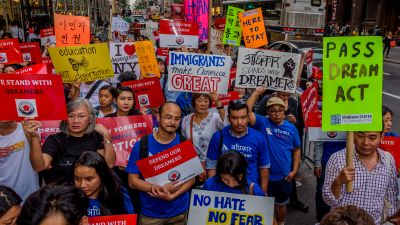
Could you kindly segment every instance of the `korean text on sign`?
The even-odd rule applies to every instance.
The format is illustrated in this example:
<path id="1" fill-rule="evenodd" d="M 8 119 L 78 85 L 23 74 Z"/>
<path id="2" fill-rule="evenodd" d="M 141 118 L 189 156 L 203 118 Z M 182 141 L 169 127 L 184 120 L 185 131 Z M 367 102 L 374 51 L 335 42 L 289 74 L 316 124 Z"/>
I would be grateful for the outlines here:
<path id="1" fill-rule="evenodd" d="M 142 76 L 146 78 L 149 77 L 160 77 L 160 73 L 157 61 L 155 54 L 154 47 L 151 41 L 138 41 L 140 42 L 135 42 L 135 47 L 139 62 Z"/>
<path id="2" fill-rule="evenodd" d="M 243 12 L 245 11 L 236 7 L 228 6 L 227 17 L 224 31 L 223 40 L 222 38 L 223 44 L 229 45 L 240 46 L 240 42 L 242 35 L 240 23 L 238 16 L 238 13 Z"/>
<path id="3" fill-rule="evenodd" d="M 55 14 L 54 20 L 56 40 L 56 46 L 71 46 L 85 44 L 90 44 L 90 22 L 89 17 Z"/>

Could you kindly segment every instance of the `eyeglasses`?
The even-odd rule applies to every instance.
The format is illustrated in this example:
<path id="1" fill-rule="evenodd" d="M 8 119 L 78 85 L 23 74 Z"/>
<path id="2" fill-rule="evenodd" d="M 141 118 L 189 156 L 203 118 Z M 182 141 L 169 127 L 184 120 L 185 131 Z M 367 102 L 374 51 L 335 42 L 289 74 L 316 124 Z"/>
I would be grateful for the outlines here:
<path id="1" fill-rule="evenodd" d="M 89 115 L 80 114 L 76 115 L 71 115 L 73 114 L 69 115 L 68 116 L 68 120 L 74 121 L 75 119 L 75 118 L 79 121 L 85 120 L 88 116 L 89 118 Z"/>
<path id="2" fill-rule="evenodd" d="M 269 113 L 274 114 L 281 114 L 285 112 L 285 111 L 281 109 L 281 110 L 272 109 L 268 111 Z"/>
<path id="3" fill-rule="evenodd" d="M 172 116 L 166 115 L 168 116 L 159 116 L 166 120 L 170 122 L 172 121 L 175 122 L 180 122 L 181 118 L 182 117 L 175 117 L 175 118 Z"/>

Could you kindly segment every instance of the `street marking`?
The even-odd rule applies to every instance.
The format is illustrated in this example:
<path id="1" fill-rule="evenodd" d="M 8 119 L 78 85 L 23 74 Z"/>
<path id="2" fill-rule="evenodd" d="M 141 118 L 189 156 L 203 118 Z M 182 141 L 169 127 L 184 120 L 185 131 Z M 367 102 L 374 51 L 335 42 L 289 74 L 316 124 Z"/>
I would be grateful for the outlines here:
<path id="1" fill-rule="evenodd" d="M 382 93 L 385 95 L 395 98 L 400 100 L 400 96 L 399 96 L 386 92 L 383 91 Z"/>
<path id="2" fill-rule="evenodd" d="M 392 74 L 386 73 L 382 73 L 385 75 L 390 76 Z"/>

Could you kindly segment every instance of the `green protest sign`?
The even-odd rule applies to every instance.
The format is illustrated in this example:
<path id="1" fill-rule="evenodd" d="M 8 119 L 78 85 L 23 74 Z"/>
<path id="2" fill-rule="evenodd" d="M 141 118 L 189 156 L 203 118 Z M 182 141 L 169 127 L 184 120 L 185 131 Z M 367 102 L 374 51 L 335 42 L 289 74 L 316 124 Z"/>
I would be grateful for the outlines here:
<path id="1" fill-rule="evenodd" d="M 223 37 L 222 42 L 223 40 L 223 44 L 238 46 L 240 46 L 241 37 L 242 35 L 240 23 L 238 16 L 238 13 L 243 12 L 244 12 L 244 10 L 232 6 L 228 6 L 226 23 L 225 26 Z"/>
<path id="2" fill-rule="evenodd" d="M 324 73 L 323 84 L 323 95 L 322 128 L 323 131 L 377 131 L 382 129 L 382 82 L 383 70 L 382 37 L 374 36 L 356 36 L 352 37 L 334 37 L 324 38 L 323 43 L 323 69 Z"/>

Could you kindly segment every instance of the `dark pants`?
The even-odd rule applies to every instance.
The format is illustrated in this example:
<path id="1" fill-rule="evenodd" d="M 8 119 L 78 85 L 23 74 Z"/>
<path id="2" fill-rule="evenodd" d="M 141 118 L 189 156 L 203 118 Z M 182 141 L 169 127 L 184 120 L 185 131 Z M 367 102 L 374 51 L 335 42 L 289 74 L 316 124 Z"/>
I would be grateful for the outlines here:
<path id="1" fill-rule="evenodd" d="M 316 193 L 315 197 L 316 205 L 317 221 L 320 222 L 324 216 L 326 214 L 330 212 L 330 206 L 327 205 L 323 200 L 322 194 L 322 190 L 324 182 L 325 176 L 325 167 L 322 167 L 321 177 L 317 179 Z"/>
<path id="2" fill-rule="evenodd" d="M 389 53 L 391 46 L 390 48 L 390 44 L 385 44 L 384 46 L 383 55 L 385 55 L 385 51 L 387 50 L 386 55 L 387 57 Z"/>

